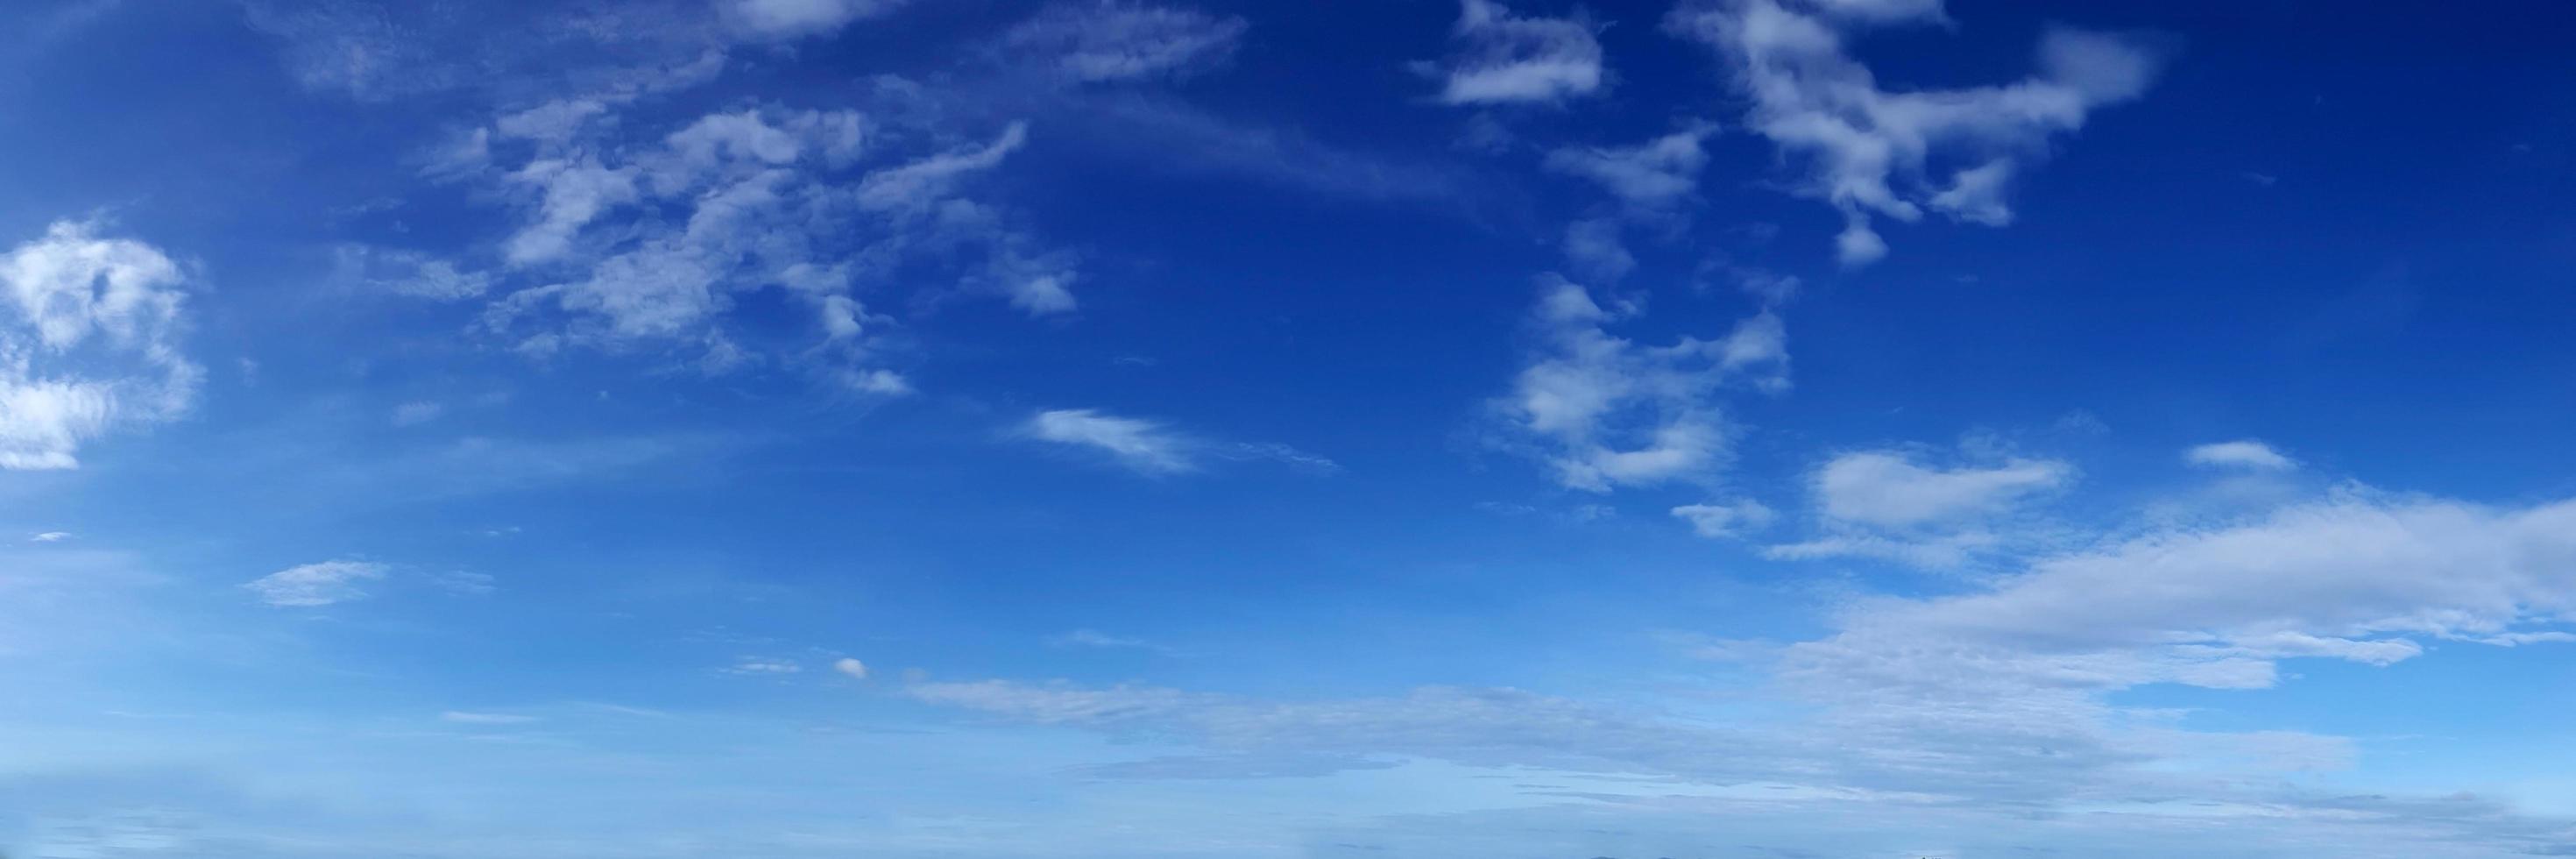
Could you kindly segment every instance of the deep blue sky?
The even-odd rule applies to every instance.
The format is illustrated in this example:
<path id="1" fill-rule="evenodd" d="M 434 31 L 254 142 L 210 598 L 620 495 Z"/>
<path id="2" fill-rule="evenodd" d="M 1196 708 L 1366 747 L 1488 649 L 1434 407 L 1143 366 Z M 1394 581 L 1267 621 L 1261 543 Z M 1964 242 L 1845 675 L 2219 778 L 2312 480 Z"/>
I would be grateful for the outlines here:
<path id="1" fill-rule="evenodd" d="M 29 0 L 0 16 L 0 569 L 0 853 L 29 857 L 1050 856 L 2488 856 L 2576 851 L 2568 647 L 2576 631 L 2576 303 L 2564 299 L 2575 251 L 2576 15 L 2551 4 L 2039 3 L 1920 0 L 1694 0 L 1673 4 L 796 0 L 412 4 Z"/>

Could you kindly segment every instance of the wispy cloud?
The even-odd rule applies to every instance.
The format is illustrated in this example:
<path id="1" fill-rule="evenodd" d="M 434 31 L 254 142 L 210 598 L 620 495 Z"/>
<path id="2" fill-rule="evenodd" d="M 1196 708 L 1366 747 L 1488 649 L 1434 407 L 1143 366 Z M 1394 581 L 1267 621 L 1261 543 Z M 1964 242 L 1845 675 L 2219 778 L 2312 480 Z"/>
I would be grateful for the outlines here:
<path id="1" fill-rule="evenodd" d="M 1209 460 L 1267 460 L 1311 471 L 1334 472 L 1341 468 L 1334 461 L 1279 443 L 1216 442 L 1177 430 L 1160 421 L 1111 415 L 1092 409 L 1055 409 L 1040 412 L 1016 429 L 1019 436 L 1033 440 L 1093 450 L 1108 455 L 1111 460 L 1137 473 L 1159 477 L 1200 471 Z"/>
<path id="2" fill-rule="evenodd" d="M 368 595 L 362 585 L 385 578 L 388 569 L 385 565 L 369 562 L 339 560 L 297 566 L 275 572 L 241 585 L 267 604 L 279 607 L 321 607 L 362 599 Z"/>

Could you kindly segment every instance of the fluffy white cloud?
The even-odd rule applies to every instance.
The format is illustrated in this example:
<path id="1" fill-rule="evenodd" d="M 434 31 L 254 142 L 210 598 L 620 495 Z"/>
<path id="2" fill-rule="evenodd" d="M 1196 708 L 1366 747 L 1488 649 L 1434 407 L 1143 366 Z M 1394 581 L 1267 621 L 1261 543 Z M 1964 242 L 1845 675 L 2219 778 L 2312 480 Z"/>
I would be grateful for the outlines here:
<path id="1" fill-rule="evenodd" d="M 723 16 L 742 35 L 756 39 L 791 39 L 832 33 L 856 21 L 884 15 L 909 4 L 910 0 L 720 0 Z"/>
<path id="2" fill-rule="evenodd" d="M 2297 463 L 2261 441 L 2248 439 L 2199 445 L 2186 450 L 2183 458 L 2194 466 L 2261 471 L 2288 471 L 2297 469 Z"/>
<path id="3" fill-rule="evenodd" d="M 1670 514 L 1689 523 L 1698 536 L 1713 538 L 1725 538 L 1736 537 L 1747 531 L 1763 528 L 1773 520 L 1774 512 L 1768 507 L 1752 500 L 1745 500 L 1678 506 L 1670 510 Z"/>
<path id="4" fill-rule="evenodd" d="M 91 224 L 58 221 L 40 238 L 17 246 L 0 258 L 0 469 L 64 469 L 77 467 L 79 445 L 120 425 L 170 420 L 186 412 L 193 402 L 203 371 L 178 351 L 184 301 L 180 268 L 157 249 L 135 240 L 100 238 Z"/>
<path id="5" fill-rule="evenodd" d="M 1843 40 L 1850 29 L 1942 21 L 1938 0 L 1707 0 L 1677 9 L 1668 22 L 1672 30 L 1717 47 L 1750 105 L 1746 123 L 1808 172 L 1799 192 L 1832 203 L 1844 216 L 1845 228 L 1837 239 L 1838 255 L 1846 265 L 1867 265 L 1885 254 L 1886 244 L 1871 224 L 1874 215 L 1915 222 L 1927 208 L 1959 221 L 2000 226 L 2013 218 L 2005 199 L 2011 181 L 2046 150 L 2053 137 L 2078 130 L 2094 110 L 2140 97 L 2156 73 L 2159 57 L 2137 42 L 2107 34 L 2057 28 L 2044 34 L 2037 49 L 2037 73 L 2008 85 L 1947 89 L 1882 87 L 1870 69 L 1848 55 Z"/>
<path id="6" fill-rule="evenodd" d="M 1591 23 L 1580 17 L 1565 19 L 1535 18 L 1516 15 L 1495 0 L 1462 0 L 1460 16 L 1452 36 L 1463 48 L 1443 64 L 1444 86 L 1440 98 L 1447 104 L 1552 103 L 1596 93 L 1604 82 L 1603 57 Z"/>
<path id="7" fill-rule="evenodd" d="M 1904 453 L 1892 451 L 1866 451 L 1842 455 L 1828 462 L 1813 477 L 1812 487 L 1824 513 L 1837 520 L 1897 528 L 1994 512 L 2010 502 L 2036 492 L 2061 487 L 2073 478 L 2073 468 L 2061 462 L 2042 460 L 2015 460 L 1992 467 L 1929 468 L 1913 463 Z"/>
<path id="8" fill-rule="evenodd" d="M 1568 487 L 1595 492 L 1706 475 L 1725 461 L 1729 431 L 1716 401 L 1717 393 L 1732 383 L 1775 389 L 1786 385 L 1785 339 L 1777 317 L 1767 311 L 1740 323 L 1733 332 L 1714 341 L 1683 336 L 1670 346 L 1641 346 L 1605 330 L 1623 315 L 1602 308 L 1582 286 L 1548 275 L 1533 322 L 1544 342 L 1501 406 Z"/>
<path id="9" fill-rule="evenodd" d="M 1192 453 L 1198 443 L 1155 421 L 1106 415 L 1091 409 L 1060 409 L 1040 412 L 1023 426 L 1023 433 L 1031 439 L 1089 448 L 1105 452 L 1121 464 L 1142 474 L 1164 475 L 1188 472 L 1198 468 Z"/>
<path id="10" fill-rule="evenodd" d="M 34 534 L 30 538 L 31 542 L 40 543 L 51 543 L 60 542 L 70 539 L 73 535 L 68 532 L 54 531 Z"/>
<path id="11" fill-rule="evenodd" d="M 298 566 L 276 572 L 241 585 L 267 604 L 280 607 L 311 607 L 326 606 L 363 598 L 367 595 L 360 585 L 386 577 L 387 567 L 376 563 L 340 560 Z"/>
<path id="12" fill-rule="evenodd" d="M 1075 82 L 1100 82 L 1183 75 L 1222 61 L 1231 52 L 1248 26 L 1241 17 L 1216 17 L 1197 10 L 1147 5 L 1119 0 L 1100 0 L 1095 4 L 1057 3 L 1011 29 L 1003 38 L 1003 45 L 1015 54 L 1047 58 L 1055 73 Z"/>
<path id="13" fill-rule="evenodd" d="M 836 672 L 853 679 L 864 680 L 870 676 L 870 670 L 863 662 L 857 659 L 844 657 L 837 660 L 832 664 L 832 669 Z"/>

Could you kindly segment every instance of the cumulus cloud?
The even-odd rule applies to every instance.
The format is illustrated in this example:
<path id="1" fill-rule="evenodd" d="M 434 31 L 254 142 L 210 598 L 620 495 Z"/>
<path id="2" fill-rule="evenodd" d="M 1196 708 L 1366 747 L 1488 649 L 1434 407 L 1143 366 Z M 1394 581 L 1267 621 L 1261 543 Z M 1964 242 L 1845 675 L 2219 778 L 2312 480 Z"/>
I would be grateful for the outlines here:
<path id="1" fill-rule="evenodd" d="M 241 585 L 267 604 L 280 607 L 320 607 L 361 599 L 367 596 L 361 585 L 386 577 L 387 567 L 376 563 L 340 560 L 297 566 L 276 572 Z"/>
<path id="2" fill-rule="evenodd" d="M 1440 65 L 1444 84 L 1440 99 L 1446 104 L 1553 103 L 1596 93 L 1604 83 L 1603 56 L 1591 22 L 1581 17 L 1559 19 L 1518 16 L 1496 0 L 1462 0 L 1460 17 L 1452 33 L 1461 49 Z"/>
<path id="3" fill-rule="evenodd" d="M 2184 456 L 2186 463 L 2201 467 L 2275 472 L 2295 470 L 2298 463 L 2260 441 L 2248 439 L 2199 445 L 2186 450 Z"/>
<path id="4" fill-rule="evenodd" d="M 1003 38 L 1003 45 L 1017 56 L 1043 57 L 1054 73 L 1072 82 L 1089 83 L 1183 76 L 1224 61 L 1249 25 L 1240 17 L 1217 17 L 1192 9 L 1155 6 L 1121 0 L 1102 0 L 1094 4 L 1057 3 L 1011 29 Z"/>
<path id="5" fill-rule="evenodd" d="M 838 673 L 856 680 L 866 680 L 870 675 L 870 669 L 861 661 L 857 659 L 844 657 L 832 662 L 832 669 Z"/>
<path id="6" fill-rule="evenodd" d="M 1031 439 L 1103 451 L 1120 464 L 1141 474 L 1162 475 L 1185 473 L 1199 468 L 1192 453 L 1198 443 L 1156 421 L 1107 415 L 1091 409 L 1060 409 L 1040 412 L 1026 423 L 1022 432 Z"/>
<path id="7" fill-rule="evenodd" d="M 192 406 L 204 372 L 179 351 L 185 301 L 180 268 L 159 250 L 140 241 L 101 237 L 95 224 L 57 221 L 42 237 L 16 246 L 0 258 L 0 469 L 67 469 L 77 467 L 79 446 L 118 427 L 176 419 Z"/>
<path id="8" fill-rule="evenodd" d="M 1990 467 L 1931 468 L 1916 464 L 1900 451 L 1865 451 L 1838 456 L 1814 474 L 1812 487 L 1824 513 L 1836 519 L 1872 525 L 1903 527 L 1994 512 L 2004 505 L 2035 492 L 2061 487 L 2073 478 L 2073 469 L 2064 463 L 2046 460 L 2016 460 Z"/>
<path id="9" fill-rule="evenodd" d="M 1519 434 L 1531 440 L 1565 487 L 1600 492 L 1621 486 L 1643 486 L 1706 475 L 1726 461 L 1730 431 L 1716 400 L 1729 384 L 1774 389 L 1786 386 L 1785 336 L 1776 316 L 1766 311 L 1739 323 L 1733 332 L 1712 341 L 1685 336 L 1668 346 L 1645 346 L 1611 334 L 1606 328 L 1632 313 L 1602 308 L 1585 288 L 1553 275 L 1541 279 L 1542 295 L 1532 320 L 1542 344 L 1515 381 L 1513 393 L 1499 405 Z"/>
<path id="10" fill-rule="evenodd" d="M 1851 267 L 1876 262 L 1887 250 L 1872 218 L 1917 221 L 1927 209 L 1963 222 L 2002 226 L 2014 217 L 2006 200 L 2011 182 L 2044 155 L 2053 138 L 2079 130 L 2095 110 L 2141 97 L 2158 71 L 2159 55 L 2137 41 L 2116 35 L 2061 28 L 2043 34 L 2036 52 L 2037 71 L 2017 83 L 1952 89 L 1883 87 L 1872 70 L 1847 54 L 1845 37 L 1868 28 L 1944 21 L 1938 0 L 1707 0 L 1686 5 L 1667 19 L 1670 29 L 1716 48 L 1750 105 L 1745 122 L 1806 173 L 1796 191 L 1830 203 L 1842 214 L 1845 226 L 1836 241 L 1840 260 Z"/>

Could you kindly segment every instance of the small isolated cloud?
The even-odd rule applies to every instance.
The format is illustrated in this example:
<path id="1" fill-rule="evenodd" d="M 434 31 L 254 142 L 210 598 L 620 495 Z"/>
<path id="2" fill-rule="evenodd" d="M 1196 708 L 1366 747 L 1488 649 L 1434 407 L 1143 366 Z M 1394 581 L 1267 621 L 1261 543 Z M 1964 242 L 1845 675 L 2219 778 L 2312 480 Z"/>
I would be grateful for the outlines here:
<path id="1" fill-rule="evenodd" d="M 319 607 L 361 599 L 368 595 L 359 585 L 384 578 L 388 569 L 384 565 L 368 562 L 338 560 L 293 567 L 270 574 L 242 585 L 272 607 Z"/>
<path id="2" fill-rule="evenodd" d="M 36 543 L 52 543 L 64 541 L 73 538 L 72 534 L 68 532 L 55 531 L 33 534 L 30 540 Z"/>
<path id="3" fill-rule="evenodd" d="M 1191 454 L 1197 444 L 1156 421 L 1107 415 L 1091 409 L 1059 409 L 1040 412 L 1022 428 L 1026 437 L 1053 443 L 1089 448 L 1106 453 L 1123 466 L 1142 474 L 1163 475 L 1191 472 L 1198 467 Z"/>
<path id="4" fill-rule="evenodd" d="M 2199 445 L 2186 450 L 2184 456 L 2186 462 L 2198 467 L 2280 472 L 2294 470 L 2298 467 L 2296 461 L 2278 452 L 2265 443 L 2257 440 L 2247 439 Z"/>
<path id="5" fill-rule="evenodd" d="M 447 711 L 442 713 L 440 718 L 444 721 L 461 724 L 482 725 L 512 725 L 533 723 L 539 721 L 538 717 L 510 714 L 456 711 Z"/>
<path id="6" fill-rule="evenodd" d="M 1991 512 L 2020 497 L 2067 484 L 2075 471 L 2064 462 L 2020 459 L 1991 467 L 1930 468 L 1913 463 L 1905 454 L 1892 451 L 1866 451 L 1839 456 L 1828 463 L 1813 477 L 1813 488 L 1824 512 L 1836 520 L 1899 528 Z"/>
<path id="7" fill-rule="evenodd" d="M 866 680 L 870 675 L 870 670 L 863 662 L 857 659 L 844 657 L 837 660 L 832 664 L 832 669 L 838 673 L 859 680 Z"/>
<path id="8" fill-rule="evenodd" d="M 1092 4 L 1057 3 L 1008 31 L 1002 42 L 1015 56 L 1045 57 L 1053 72 L 1074 83 L 1088 83 L 1184 76 L 1222 62 L 1232 52 L 1248 25 L 1241 17 L 1216 17 L 1197 10 L 1155 6 L 1117 0 L 1103 0 Z"/>
<path id="9" fill-rule="evenodd" d="M 1518 16 L 1494 0 L 1462 0 L 1460 17 L 1452 33 L 1462 48 L 1439 66 L 1445 81 L 1440 100 L 1451 105 L 1506 103 L 1553 103 L 1596 93 L 1604 83 L 1603 55 L 1592 24 L 1580 16 L 1560 19 Z"/>
<path id="10" fill-rule="evenodd" d="M 1750 499 L 1733 501 L 1679 506 L 1671 509 L 1670 514 L 1688 523 L 1699 536 L 1711 538 L 1729 538 L 1767 526 L 1774 518 L 1773 510 Z"/>
<path id="11" fill-rule="evenodd" d="M 787 661 L 745 657 L 733 665 L 722 669 L 723 673 L 751 676 L 774 676 L 801 673 L 804 669 L 800 665 Z"/>

